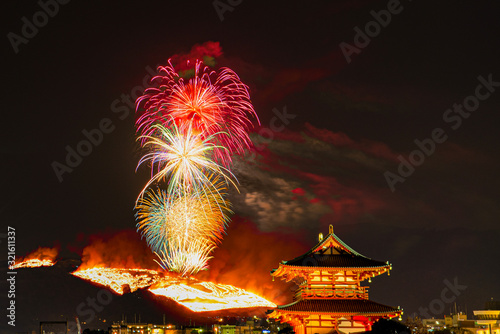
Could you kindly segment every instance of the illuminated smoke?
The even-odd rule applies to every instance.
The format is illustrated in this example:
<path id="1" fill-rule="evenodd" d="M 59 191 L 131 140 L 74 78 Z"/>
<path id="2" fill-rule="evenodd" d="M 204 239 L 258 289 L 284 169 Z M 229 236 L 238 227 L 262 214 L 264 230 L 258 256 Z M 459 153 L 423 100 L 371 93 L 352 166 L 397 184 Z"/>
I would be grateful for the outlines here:
<path id="1" fill-rule="evenodd" d="M 82 263 L 79 269 L 93 268 L 97 267 L 104 268 L 130 268 L 153 269 L 157 269 L 158 265 L 152 260 L 152 254 L 144 242 L 142 242 L 134 231 L 130 230 L 125 230 L 111 236 L 95 236 L 91 237 L 90 244 L 83 249 L 82 254 Z"/>
<path id="2" fill-rule="evenodd" d="M 215 252 L 208 271 L 198 274 L 198 278 L 219 283 L 232 284 L 262 296 L 277 304 L 290 302 L 293 294 L 290 290 L 294 288 L 292 284 L 287 284 L 281 281 L 272 281 L 270 271 L 278 266 L 279 262 L 283 260 L 289 260 L 304 252 L 308 249 L 284 231 L 268 233 L 259 231 L 254 224 L 237 217 L 235 217 L 221 246 Z"/>

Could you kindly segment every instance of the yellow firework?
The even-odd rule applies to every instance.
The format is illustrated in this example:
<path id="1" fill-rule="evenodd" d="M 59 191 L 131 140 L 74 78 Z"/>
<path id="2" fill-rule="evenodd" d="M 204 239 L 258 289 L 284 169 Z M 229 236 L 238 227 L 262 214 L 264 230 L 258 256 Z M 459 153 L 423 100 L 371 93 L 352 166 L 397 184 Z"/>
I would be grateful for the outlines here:
<path id="1" fill-rule="evenodd" d="M 173 239 L 171 243 L 165 244 L 160 252 L 155 252 L 160 261 L 156 261 L 162 268 L 179 273 L 183 276 L 195 275 L 198 271 L 208 269 L 208 260 L 213 257 L 210 255 L 216 246 L 213 244 L 207 244 L 206 241 L 193 235 L 191 238 L 183 238 L 181 237 Z"/>
<path id="2" fill-rule="evenodd" d="M 151 165 L 152 177 L 140 193 L 139 198 L 143 196 L 145 190 L 154 182 L 158 180 L 164 180 L 168 182 L 168 186 L 167 190 L 169 197 L 175 197 L 176 193 L 183 192 L 187 189 L 197 192 L 206 192 L 216 188 L 212 181 L 211 175 L 219 175 L 228 183 L 232 184 L 237 188 L 234 175 L 228 170 L 212 160 L 211 154 L 215 148 L 224 148 L 211 143 L 212 137 L 203 137 L 199 134 L 195 134 L 190 127 L 184 132 L 180 133 L 178 128 L 174 126 L 172 129 L 165 128 L 162 124 L 152 126 L 157 129 L 157 136 L 142 136 L 138 138 L 139 140 L 146 139 L 142 147 L 148 147 L 151 151 L 143 156 L 139 162 L 138 167 L 145 162 L 149 161 Z"/>
<path id="3" fill-rule="evenodd" d="M 136 207 L 137 211 L 138 229 L 146 239 L 149 245 L 160 258 L 163 267 L 175 271 L 180 267 L 184 273 L 198 271 L 207 265 L 200 266 L 201 262 L 208 261 L 210 252 L 221 242 L 226 225 L 229 220 L 228 214 L 232 213 L 229 207 L 229 203 L 224 199 L 226 192 L 225 182 L 212 175 L 207 178 L 214 187 L 201 192 L 184 192 L 173 198 L 168 197 L 167 192 L 159 190 L 155 192 L 150 190 L 139 201 Z M 187 261 L 183 266 L 179 265 L 183 261 Z"/>

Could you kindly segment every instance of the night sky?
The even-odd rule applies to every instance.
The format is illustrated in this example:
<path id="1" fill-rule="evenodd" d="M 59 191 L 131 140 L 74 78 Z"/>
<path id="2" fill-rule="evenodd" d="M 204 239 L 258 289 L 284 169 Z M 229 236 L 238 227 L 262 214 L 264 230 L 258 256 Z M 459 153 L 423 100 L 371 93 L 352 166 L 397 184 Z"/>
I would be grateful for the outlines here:
<path id="1" fill-rule="evenodd" d="M 500 299 L 498 256 L 500 235 L 500 160 L 499 155 L 500 59 L 498 10 L 485 2 L 433 1 L 394 1 L 276 2 L 232 1 L 233 6 L 223 1 L 73 2 L 63 3 L 34 36 L 12 44 L 13 33 L 22 37 L 23 16 L 30 22 L 41 7 L 36 1 L 6 2 L 2 11 L 4 42 L 2 160 L 2 237 L 9 226 L 16 227 L 16 255 L 23 256 L 40 246 L 60 248 L 60 257 L 78 257 L 94 235 L 110 235 L 135 228 L 133 203 L 149 177 L 147 167 L 134 171 L 140 155 L 135 139 L 134 112 L 125 99 L 137 93 L 150 72 L 173 56 L 184 59 L 199 55 L 213 58 L 216 68 L 227 66 L 234 70 L 248 86 L 261 126 L 255 122 L 251 137 L 256 145 L 254 152 L 235 160 L 233 170 L 240 182 L 240 192 L 230 194 L 236 216 L 219 253 L 232 249 L 233 265 L 253 265 L 252 271 L 263 277 L 281 261 L 300 255 L 316 243 L 318 232 L 326 233 L 332 223 L 336 234 L 362 255 L 394 264 L 391 275 L 375 278 L 370 291 L 373 300 L 389 305 L 401 305 L 409 316 L 439 299 L 446 281 L 467 286 L 436 317 L 448 312 L 455 302 L 463 310 L 481 309 L 490 298 Z M 66 165 L 67 146 L 74 150 L 88 132 L 103 125 L 109 130 L 87 156 L 58 178 L 53 162 Z M 368 24 L 370 38 L 356 37 L 374 17 L 389 7 L 393 12 L 384 25 Z M 399 164 L 412 159 L 417 165 L 412 172 Z M 5 261 L 7 252 L 3 238 L 0 259 Z M 420 153 L 416 141 L 424 143 L 428 154 Z M 240 261 L 241 254 L 256 255 Z M 452 109 L 465 102 L 461 112 Z M 386 178 L 391 172 L 392 190 Z"/>

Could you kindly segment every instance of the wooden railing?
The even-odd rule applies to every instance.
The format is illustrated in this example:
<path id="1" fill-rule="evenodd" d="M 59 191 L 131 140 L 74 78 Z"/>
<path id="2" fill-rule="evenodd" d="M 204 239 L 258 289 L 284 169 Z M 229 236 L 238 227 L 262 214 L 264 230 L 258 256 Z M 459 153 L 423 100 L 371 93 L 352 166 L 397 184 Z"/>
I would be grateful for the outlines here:
<path id="1" fill-rule="evenodd" d="M 296 298 L 307 299 L 323 298 L 344 299 L 368 299 L 368 287 L 346 288 L 333 288 L 329 287 L 319 288 L 320 287 L 314 288 L 304 287 L 298 289 L 296 293 Z"/>

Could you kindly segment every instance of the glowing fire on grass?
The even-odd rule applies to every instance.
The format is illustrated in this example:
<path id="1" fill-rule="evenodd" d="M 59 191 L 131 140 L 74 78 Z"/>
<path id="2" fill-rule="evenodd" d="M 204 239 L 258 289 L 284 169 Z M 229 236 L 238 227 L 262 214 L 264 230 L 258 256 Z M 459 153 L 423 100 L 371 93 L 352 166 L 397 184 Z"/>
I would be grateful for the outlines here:
<path id="1" fill-rule="evenodd" d="M 35 251 L 27 255 L 26 257 L 17 259 L 14 264 L 10 266 L 10 269 L 27 268 L 33 268 L 45 266 L 53 266 L 58 253 L 58 249 L 54 248 L 40 247 Z"/>
<path id="2" fill-rule="evenodd" d="M 29 260 L 24 260 L 20 262 L 16 262 L 16 264 L 15 265 L 10 267 L 11 269 L 26 268 L 32 268 L 46 266 L 52 266 L 56 263 L 49 259 L 42 259 L 44 260 L 38 259 L 27 259 Z"/>
<path id="3" fill-rule="evenodd" d="M 199 281 L 192 279 L 184 283 L 179 282 L 174 284 L 169 284 L 169 282 L 161 281 L 149 289 L 151 293 L 169 298 L 173 300 L 195 312 L 216 311 L 226 309 L 261 307 L 276 308 L 275 304 L 253 293 L 237 287 L 230 285 Z"/>
<path id="4" fill-rule="evenodd" d="M 117 294 L 136 291 L 137 289 L 146 288 L 155 295 L 169 298 L 195 312 L 214 311 L 226 309 L 264 307 L 274 308 L 276 305 L 266 299 L 246 290 L 229 285 L 201 281 L 194 278 L 184 278 L 177 276 L 171 276 L 154 270 L 144 269 L 100 268 L 88 268 L 90 269 L 77 270 L 73 275 L 100 285 L 106 286 Z"/>
<path id="5" fill-rule="evenodd" d="M 160 279 L 160 275 L 156 270 L 140 269 L 130 269 L 108 268 L 89 268 L 91 269 L 78 270 L 72 274 L 78 277 L 107 287 L 116 293 L 121 295 L 126 292 L 133 292 L 139 289 L 148 287 Z"/>

